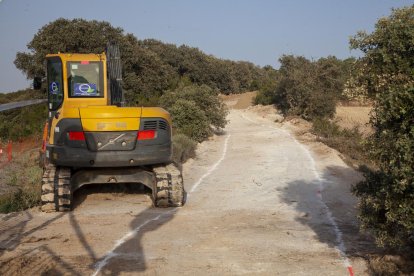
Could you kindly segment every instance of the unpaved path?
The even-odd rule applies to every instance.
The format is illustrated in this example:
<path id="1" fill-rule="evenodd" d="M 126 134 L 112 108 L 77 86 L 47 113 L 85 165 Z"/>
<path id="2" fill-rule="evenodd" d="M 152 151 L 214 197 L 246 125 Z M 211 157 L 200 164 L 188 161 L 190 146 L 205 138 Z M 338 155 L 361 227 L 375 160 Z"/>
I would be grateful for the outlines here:
<path id="1" fill-rule="evenodd" d="M 247 110 L 231 110 L 228 118 L 230 121 L 223 134 L 215 137 L 199 146 L 197 158 L 184 165 L 185 186 L 189 194 L 186 207 L 175 209 L 152 209 L 149 197 L 143 193 L 126 194 L 109 192 L 105 193 L 94 187 L 75 193 L 77 203 L 74 211 L 62 214 L 46 214 L 33 210 L 2 216 L 0 227 L 0 274 L 43 275 L 133 275 L 141 273 L 147 275 L 348 275 L 351 268 L 355 275 L 363 275 L 367 273 L 364 261 L 358 257 L 369 245 L 365 238 L 359 235 L 355 217 L 355 199 L 349 194 L 349 186 L 359 179 L 358 175 L 344 164 L 336 152 L 318 143 L 308 143 L 304 145 L 293 137 L 294 127 L 275 123 L 264 116 L 260 115 L 253 109 Z"/>

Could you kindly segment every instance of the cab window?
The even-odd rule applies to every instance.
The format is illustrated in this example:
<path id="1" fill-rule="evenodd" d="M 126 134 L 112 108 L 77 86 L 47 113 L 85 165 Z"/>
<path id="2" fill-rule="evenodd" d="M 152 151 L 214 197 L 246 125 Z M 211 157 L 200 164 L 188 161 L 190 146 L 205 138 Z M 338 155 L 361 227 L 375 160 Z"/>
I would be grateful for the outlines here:
<path id="1" fill-rule="evenodd" d="M 47 73 L 48 91 L 48 95 L 49 109 L 54 110 L 58 109 L 61 105 L 63 101 L 63 81 L 62 66 L 62 62 L 59 57 L 55 57 L 47 59 Z"/>
<path id="2" fill-rule="evenodd" d="M 102 70 L 102 62 L 80 61 L 82 62 L 68 62 L 68 79 L 69 97 L 103 97 L 103 93 L 102 89 L 103 85 Z"/>

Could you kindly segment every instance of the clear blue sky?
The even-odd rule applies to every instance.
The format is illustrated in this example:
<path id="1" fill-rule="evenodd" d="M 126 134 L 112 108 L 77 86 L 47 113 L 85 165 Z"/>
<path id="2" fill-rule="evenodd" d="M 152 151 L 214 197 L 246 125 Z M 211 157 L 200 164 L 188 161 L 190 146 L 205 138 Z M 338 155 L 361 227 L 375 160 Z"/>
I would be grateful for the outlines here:
<path id="1" fill-rule="evenodd" d="M 269 64 L 277 68 L 278 64 L 277 59 L 284 54 L 303 55 L 308 58 L 317 58 L 332 55 L 343 58 L 359 54 L 349 50 L 348 38 L 360 30 L 372 31 L 378 18 L 389 15 L 392 7 L 408 6 L 414 4 L 414 0 L 247 0 L 83 0 L 61 1 L 57 0 L 0 0 L 0 92 L 8 92 L 29 87 L 29 82 L 15 67 L 13 63 L 17 51 L 26 51 L 26 45 L 42 26 L 60 17 L 104 20 L 133 34 L 139 39 L 152 38 L 179 45 L 184 44 L 200 48 L 202 51 L 220 58 L 236 60 L 246 60 L 262 66 Z"/>

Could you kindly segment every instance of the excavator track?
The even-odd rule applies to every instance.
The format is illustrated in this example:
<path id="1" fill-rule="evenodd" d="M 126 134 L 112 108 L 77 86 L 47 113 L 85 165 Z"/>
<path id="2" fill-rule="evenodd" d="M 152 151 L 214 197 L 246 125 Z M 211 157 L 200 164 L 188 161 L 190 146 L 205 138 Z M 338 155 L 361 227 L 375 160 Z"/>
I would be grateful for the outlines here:
<path id="1" fill-rule="evenodd" d="M 154 205 L 157 207 L 179 207 L 185 204 L 186 197 L 186 193 L 184 189 L 183 180 L 181 172 L 177 167 L 177 166 L 172 163 L 165 166 L 157 166 L 153 167 L 153 171 L 155 175 L 156 181 L 154 185 L 153 191 L 153 195 Z"/>
<path id="2" fill-rule="evenodd" d="M 49 163 L 45 168 L 42 180 L 41 196 L 41 200 L 42 204 L 41 209 L 44 213 L 45 212 L 70 211 L 72 198 L 70 180 L 71 182 L 71 172 L 70 168 L 56 166 Z"/>

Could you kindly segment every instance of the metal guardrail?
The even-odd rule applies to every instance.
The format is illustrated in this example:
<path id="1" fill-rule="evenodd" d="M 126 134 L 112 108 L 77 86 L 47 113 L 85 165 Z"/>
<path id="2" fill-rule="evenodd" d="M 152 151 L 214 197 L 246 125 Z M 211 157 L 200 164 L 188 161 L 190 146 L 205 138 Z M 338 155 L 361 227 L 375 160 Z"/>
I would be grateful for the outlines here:
<path id="1" fill-rule="evenodd" d="M 23 107 L 33 105 L 40 104 L 48 101 L 46 100 L 48 99 L 36 99 L 34 100 L 29 100 L 17 102 L 2 104 L 0 104 L 0 112 L 9 110 Z"/>

